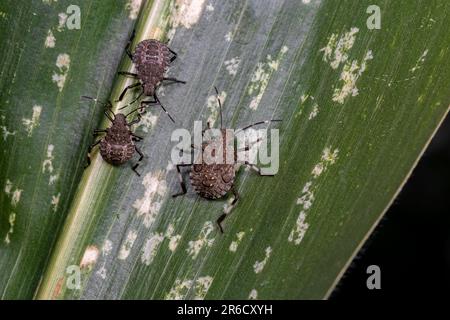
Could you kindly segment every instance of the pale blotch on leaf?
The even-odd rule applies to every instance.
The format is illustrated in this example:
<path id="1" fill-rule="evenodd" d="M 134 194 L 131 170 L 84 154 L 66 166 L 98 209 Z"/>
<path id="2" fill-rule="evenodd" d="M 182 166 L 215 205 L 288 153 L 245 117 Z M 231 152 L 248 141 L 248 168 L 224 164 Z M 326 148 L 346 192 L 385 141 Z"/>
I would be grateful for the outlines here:
<path id="1" fill-rule="evenodd" d="M 146 133 L 147 133 L 153 128 L 154 128 L 157 122 L 158 118 L 159 117 L 154 115 L 150 112 L 148 111 L 143 115 L 141 117 L 141 121 L 137 124 L 134 126 L 135 130 L 139 129 L 137 128 L 142 128 L 142 131 Z"/>
<path id="2" fill-rule="evenodd" d="M 244 237 L 245 236 L 245 232 L 241 231 L 236 234 L 236 240 L 232 241 L 229 247 L 229 251 L 234 252 L 236 252 L 238 247 L 238 246 Z"/>
<path id="3" fill-rule="evenodd" d="M 248 297 L 249 300 L 256 300 L 258 297 L 258 293 L 256 289 L 252 289 Z"/>
<path id="4" fill-rule="evenodd" d="M 137 233 L 135 230 L 131 230 L 127 235 L 127 236 L 124 242 L 121 247 L 119 252 L 118 257 L 119 260 L 123 260 L 127 259 L 130 253 L 135 241 L 137 237 Z"/>
<path id="5" fill-rule="evenodd" d="M 29 118 L 23 118 L 22 120 L 22 124 L 24 125 L 29 137 L 31 137 L 34 129 L 35 128 L 39 125 L 39 121 L 42 110 L 42 106 L 36 105 L 34 105 L 32 110 L 32 115 L 31 119 Z"/>
<path id="6" fill-rule="evenodd" d="M 13 183 L 8 179 L 7 178 L 4 190 L 5 194 L 9 197 L 11 197 L 11 204 L 14 208 L 19 203 L 23 190 L 16 187 L 14 191 L 12 191 L 13 187 Z"/>
<path id="7" fill-rule="evenodd" d="M 313 106 L 313 108 L 308 117 L 309 120 L 311 120 L 317 116 L 319 112 L 319 107 L 317 103 L 316 102 Z"/>
<path id="8" fill-rule="evenodd" d="M 260 62 L 258 63 L 250 81 L 251 82 L 248 90 L 248 94 L 251 95 L 257 94 L 252 99 L 249 106 L 251 110 L 256 110 L 258 107 L 265 91 L 274 72 L 278 70 L 279 65 L 285 54 L 288 50 L 288 46 L 283 46 L 275 59 L 273 59 L 271 55 L 267 55 L 266 62 Z"/>
<path id="9" fill-rule="evenodd" d="M 204 6 L 205 0 L 176 0 L 175 3 L 174 9 L 171 14 L 172 20 L 172 27 L 176 28 L 181 25 L 188 29 L 197 23 L 201 16 Z"/>
<path id="10" fill-rule="evenodd" d="M 338 39 L 338 35 L 333 33 L 329 38 L 327 45 L 320 50 L 320 52 L 323 52 L 323 61 L 329 62 L 332 69 L 337 69 L 340 64 L 346 62 L 348 58 L 348 53 L 355 43 L 356 35 L 359 31 L 359 28 L 353 27 L 349 31 L 345 33 Z"/>
<path id="11" fill-rule="evenodd" d="M 263 270 L 270 257 L 272 252 L 272 248 L 270 246 L 265 249 L 265 256 L 263 260 L 261 261 L 256 261 L 253 266 L 254 272 L 258 274 L 259 273 Z"/>
<path id="12" fill-rule="evenodd" d="M 161 233 L 157 233 L 155 234 L 151 234 L 149 238 L 146 241 L 142 250 L 141 261 L 147 266 L 151 264 L 153 260 L 157 253 L 157 251 L 161 243 L 164 239 L 164 237 Z"/>
<path id="13" fill-rule="evenodd" d="M 345 99 L 350 96 L 355 96 L 359 94 L 359 91 L 356 85 L 357 80 L 358 80 L 367 67 L 367 61 L 373 59 L 372 51 L 370 49 L 366 54 L 361 63 L 354 59 L 351 63 L 346 61 L 340 76 L 340 81 L 343 82 L 342 87 L 334 89 L 332 100 L 341 104 L 343 104 Z"/>
<path id="14" fill-rule="evenodd" d="M 429 50 L 427 49 L 426 49 L 419 58 L 416 63 L 414 67 L 409 70 L 413 73 L 419 69 L 420 69 L 423 64 L 424 63 Z"/>
<path id="15" fill-rule="evenodd" d="M 226 41 L 229 42 L 232 40 L 232 33 L 231 31 L 227 33 L 224 38 L 225 38 Z"/>
<path id="16" fill-rule="evenodd" d="M 91 245 L 86 248 L 80 263 L 80 268 L 86 268 L 90 269 L 96 262 L 99 256 L 99 252 L 98 248 L 95 245 Z"/>
<path id="17" fill-rule="evenodd" d="M 125 7 L 129 12 L 129 19 L 135 20 L 136 19 L 137 19 L 142 2 L 142 0 L 128 0 L 128 1 L 125 6 Z"/>
<path id="18" fill-rule="evenodd" d="M 113 247 L 113 244 L 111 240 L 107 239 L 106 239 L 103 244 L 102 249 L 102 255 L 107 256 L 109 255 Z"/>
<path id="19" fill-rule="evenodd" d="M 53 208 L 53 212 L 56 212 L 58 208 L 59 203 L 61 194 L 59 193 L 55 196 L 53 195 L 52 197 L 51 204 Z"/>
<path id="20" fill-rule="evenodd" d="M 224 66 L 225 64 L 226 69 L 230 75 L 235 76 L 237 73 L 239 67 L 240 61 L 241 61 L 239 57 L 234 57 L 234 58 L 224 61 Z"/>
<path id="21" fill-rule="evenodd" d="M 47 33 L 46 39 L 45 40 L 45 44 L 44 44 L 46 48 L 54 48 L 55 46 L 56 39 L 53 34 L 51 30 L 49 29 Z"/>
<path id="22" fill-rule="evenodd" d="M 156 218 L 160 210 L 162 204 L 163 198 L 167 192 L 166 177 L 166 171 L 157 171 L 155 172 L 150 172 L 145 175 L 142 181 L 142 183 L 145 188 L 142 198 L 137 199 L 133 204 L 133 208 L 137 209 L 137 216 L 144 216 L 143 224 L 148 228 L 152 225 Z"/>
<path id="23" fill-rule="evenodd" d="M 315 197 L 314 189 L 316 188 L 316 181 L 327 169 L 337 161 L 339 151 L 336 147 L 333 151 L 331 147 L 325 147 L 322 152 L 322 154 L 319 162 L 315 164 L 311 172 L 311 180 L 309 181 L 303 186 L 300 197 L 297 199 L 296 204 L 302 207 L 301 208 L 295 224 L 288 237 L 288 241 L 298 245 L 301 243 L 306 233 L 310 226 L 308 222 L 306 222 L 307 214 L 314 203 Z"/>
<path id="24" fill-rule="evenodd" d="M 16 215 L 13 211 L 12 213 L 10 213 L 8 220 L 10 226 L 8 231 L 5 237 L 4 241 L 7 245 L 10 244 L 11 240 L 11 238 L 10 238 L 14 231 L 14 226 L 16 219 Z"/>
<path id="25" fill-rule="evenodd" d="M 179 300 L 186 299 L 186 296 L 191 289 L 193 290 L 195 300 L 203 300 L 207 293 L 213 281 L 213 277 L 209 276 L 202 277 L 198 277 L 195 281 L 190 279 L 181 281 L 180 279 L 176 279 L 173 286 L 169 292 L 165 297 L 166 300 Z"/>
<path id="26" fill-rule="evenodd" d="M 61 92 L 64 86 L 70 66 L 70 57 L 68 54 L 64 53 L 63 54 L 59 54 L 56 61 L 56 65 L 58 68 L 60 73 L 54 72 L 52 76 L 52 81 L 56 83 L 58 87 L 60 92 Z"/>
<path id="27" fill-rule="evenodd" d="M 219 116 L 220 111 L 219 106 L 216 95 L 211 95 L 207 97 L 206 105 L 207 107 L 210 112 L 210 114 L 207 120 L 208 124 L 209 122 L 212 128 L 214 125 Z M 227 92 L 223 91 L 219 93 L 219 98 L 221 102 L 222 106 L 223 106 L 227 96 Z"/>
<path id="28" fill-rule="evenodd" d="M 2 132 L 3 140 L 6 141 L 8 137 L 8 136 L 12 136 L 16 134 L 16 131 L 9 131 L 7 127 L 5 126 L 0 126 L 1 130 L 2 128 Z"/>
<path id="29" fill-rule="evenodd" d="M 49 144 L 47 148 L 47 157 L 43 162 L 42 167 L 42 171 L 44 174 L 47 170 L 50 173 L 54 172 L 52 171 L 54 170 L 52 161 L 54 160 L 53 152 L 54 148 L 54 146 L 55 145 Z"/>
<path id="30" fill-rule="evenodd" d="M 196 259 L 202 248 L 207 247 L 211 247 L 214 241 L 214 239 L 212 236 L 212 232 L 214 231 L 214 227 L 212 222 L 211 221 L 207 221 L 202 228 L 197 239 L 192 241 L 189 241 L 188 246 L 186 250 L 188 254 L 192 259 Z"/>
<path id="31" fill-rule="evenodd" d="M 58 23 L 57 30 L 58 32 L 62 32 L 64 30 L 66 23 L 68 17 L 66 13 L 62 12 L 58 14 Z"/>

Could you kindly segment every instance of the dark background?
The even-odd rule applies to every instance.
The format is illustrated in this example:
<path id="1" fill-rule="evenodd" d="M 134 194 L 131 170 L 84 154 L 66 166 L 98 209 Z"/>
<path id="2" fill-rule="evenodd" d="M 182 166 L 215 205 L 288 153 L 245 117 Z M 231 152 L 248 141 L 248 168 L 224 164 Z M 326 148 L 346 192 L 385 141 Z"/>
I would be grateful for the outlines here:
<path id="1" fill-rule="evenodd" d="M 340 300 L 360 298 L 380 298 L 384 299 L 413 298 L 443 298 L 442 294 L 450 295 L 450 116 L 447 117 L 401 192 L 376 229 L 343 277 L 330 298 L 334 300 Z M 366 272 L 367 267 L 373 264 L 378 265 L 381 270 L 381 290 L 367 290 L 366 281 L 369 276 Z"/>

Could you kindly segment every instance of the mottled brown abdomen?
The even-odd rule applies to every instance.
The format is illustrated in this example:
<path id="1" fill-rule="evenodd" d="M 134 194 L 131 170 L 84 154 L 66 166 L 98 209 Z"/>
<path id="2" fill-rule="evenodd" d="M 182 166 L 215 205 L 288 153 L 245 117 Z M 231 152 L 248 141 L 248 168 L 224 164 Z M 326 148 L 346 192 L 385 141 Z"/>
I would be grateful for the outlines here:
<path id="1" fill-rule="evenodd" d="M 138 77 L 143 84 L 155 88 L 160 81 L 162 80 L 171 60 L 171 54 L 167 45 L 153 39 L 149 39 L 140 42 L 137 46 L 133 55 L 133 61 L 136 67 Z"/>
<path id="2" fill-rule="evenodd" d="M 209 199 L 217 199 L 226 195 L 228 191 L 232 188 L 235 176 L 235 169 L 233 164 L 195 164 L 190 172 L 190 181 L 194 189 L 201 197 Z"/>
<path id="3" fill-rule="evenodd" d="M 133 143 L 121 144 L 114 144 L 108 143 L 105 139 L 100 142 L 100 153 L 103 159 L 107 162 L 114 165 L 119 165 L 124 163 L 131 159 L 134 153 L 135 148 Z"/>

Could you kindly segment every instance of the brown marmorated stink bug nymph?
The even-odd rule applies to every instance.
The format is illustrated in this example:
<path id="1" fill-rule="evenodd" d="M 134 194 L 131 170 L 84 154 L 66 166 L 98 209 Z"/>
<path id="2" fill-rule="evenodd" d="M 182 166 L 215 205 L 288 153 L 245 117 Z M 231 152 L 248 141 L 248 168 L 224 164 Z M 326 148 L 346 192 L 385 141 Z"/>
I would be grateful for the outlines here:
<path id="1" fill-rule="evenodd" d="M 167 81 L 175 83 L 187 83 L 175 78 L 165 77 L 165 74 L 170 63 L 176 59 L 177 54 L 165 44 L 155 39 L 149 39 L 141 41 L 136 47 L 135 52 L 131 53 L 130 48 L 134 35 L 134 31 L 133 34 L 127 45 L 126 50 L 127 55 L 134 62 L 136 69 L 136 73 L 132 73 L 120 70 L 119 75 L 129 76 L 138 79 L 139 81 L 126 87 L 121 94 L 117 102 L 122 100 L 127 91 L 130 89 L 140 86 L 142 90 L 138 97 L 130 103 L 131 104 L 138 100 L 143 94 L 146 96 L 153 97 L 154 101 L 150 100 L 141 102 L 141 106 L 157 102 L 173 122 L 175 121 L 163 106 L 156 94 L 157 87 L 164 81 Z"/>
<path id="2" fill-rule="evenodd" d="M 202 197 L 208 199 L 218 199 L 224 197 L 230 190 L 233 194 L 234 198 L 229 208 L 220 215 L 216 222 L 221 232 L 223 233 L 222 222 L 235 206 L 239 198 L 239 195 L 234 185 L 236 167 L 235 165 L 238 161 L 238 152 L 250 150 L 250 144 L 241 149 L 234 149 L 234 163 L 230 164 L 223 161 L 219 164 L 210 162 L 206 164 L 204 156 L 200 164 L 177 164 L 176 167 L 180 180 L 181 192 L 173 195 L 175 197 L 186 194 L 187 190 L 180 168 L 183 167 L 190 167 L 190 181 L 195 191 Z M 220 111 L 220 116 L 221 126 L 220 130 L 221 134 L 221 140 L 207 140 L 202 143 L 202 153 L 204 153 L 205 149 L 216 143 L 222 144 L 223 147 L 214 147 L 211 149 L 222 150 L 224 160 L 227 153 L 227 130 L 223 128 L 222 117 L 222 109 L 221 102 L 219 98 L 217 88 L 215 88 Z M 246 126 L 238 131 L 242 131 L 257 125 L 282 120 L 265 120 Z M 249 166 L 261 175 L 263 175 L 258 167 L 246 161 L 241 163 Z M 210 129 L 210 124 L 208 122 L 207 129 Z M 204 134 L 206 130 L 203 130 L 202 135 L 204 138 Z M 259 139 L 251 144 L 259 142 Z"/>
<path id="3" fill-rule="evenodd" d="M 105 136 L 91 145 L 88 150 L 87 161 L 86 168 L 91 164 L 90 153 L 95 146 L 99 145 L 100 154 L 105 161 L 113 165 L 120 165 L 129 161 L 136 151 L 140 157 L 138 161 L 131 169 L 139 176 L 140 176 L 136 169 L 144 156 L 135 143 L 144 139 L 131 131 L 131 126 L 137 123 L 141 120 L 141 116 L 138 112 L 137 118 L 129 123 L 126 118 L 142 108 L 135 109 L 127 114 L 117 113 L 116 115 L 112 110 L 112 105 L 109 100 L 105 105 L 106 109 L 104 113 L 111 122 L 111 126 L 108 128 L 100 130 L 94 130 L 94 138 L 101 134 L 105 134 Z M 83 98 L 90 99 L 96 101 L 98 100 L 84 95 Z"/>

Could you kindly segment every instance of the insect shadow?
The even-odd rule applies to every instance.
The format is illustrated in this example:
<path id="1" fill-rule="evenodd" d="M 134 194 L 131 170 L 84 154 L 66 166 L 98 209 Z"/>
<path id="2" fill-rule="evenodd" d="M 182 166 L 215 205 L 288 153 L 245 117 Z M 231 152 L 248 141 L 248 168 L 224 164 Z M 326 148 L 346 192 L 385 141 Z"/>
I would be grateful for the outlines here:
<path id="1" fill-rule="evenodd" d="M 99 145 L 100 154 L 105 161 L 113 165 L 120 165 L 127 162 L 131 159 L 136 151 L 140 156 L 138 162 L 132 166 L 132 170 L 140 177 L 140 173 L 136 170 L 142 160 L 144 155 L 135 143 L 144 139 L 131 131 L 131 125 L 138 123 L 141 119 L 141 114 L 137 113 L 137 118 L 128 123 L 127 118 L 135 112 L 142 109 L 144 107 L 137 108 L 126 114 L 118 113 L 115 114 L 112 110 L 112 103 L 109 101 L 103 104 L 107 109 L 103 112 L 111 122 L 111 126 L 105 129 L 95 130 L 93 134 L 95 138 L 103 133 L 104 135 L 101 139 L 93 143 L 88 149 L 86 169 L 90 165 L 91 161 L 90 153 L 95 146 Z M 97 101 L 97 99 L 83 95 L 82 98 Z"/>
<path id="2" fill-rule="evenodd" d="M 164 77 L 168 67 L 176 58 L 178 54 L 170 49 L 166 44 L 154 39 L 150 39 L 144 40 L 137 44 L 134 54 L 130 51 L 130 47 L 135 35 L 134 30 L 126 48 L 126 53 L 135 65 L 136 69 L 136 73 L 121 71 L 117 74 L 132 77 L 139 80 L 139 81 L 126 87 L 120 95 L 116 102 L 122 101 L 127 91 L 140 86 L 141 90 L 140 94 L 130 104 L 134 103 L 143 95 L 154 98 L 154 100 L 141 101 L 141 106 L 157 102 L 172 121 L 175 122 L 173 118 L 164 107 L 161 103 L 156 93 L 159 86 L 165 81 L 175 83 L 181 83 L 185 84 L 187 82 L 171 77 Z M 118 110 L 127 107 L 125 106 Z"/>
<path id="3" fill-rule="evenodd" d="M 229 208 L 220 215 L 216 221 L 221 233 L 223 233 L 222 222 L 232 211 L 240 197 L 234 185 L 236 174 L 236 169 L 235 164 L 238 163 L 238 152 L 250 150 L 251 145 L 248 145 L 241 149 L 234 149 L 234 163 L 230 164 L 224 162 L 218 163 L 205 162 L 204 156 L 200 164 L 177 164 L 176 166 L 182 192 L 172 195 L 172 197 L 178 197 L 187 193 L 186 185 L 180 168 L 189 167 L 190 174 L 189 175 L 191 184 L 197 194 L 206 199 L 217 199 L 225 197 L 231 191 L 234 197 Z M 226 138 L 227 131 L 223 126 L 222 107 L 217 88 L 214 86 L 220 111 L 220 121 L 221 125 L 220 130 L 222 138 L 219 141 L 206 139 L 202 144 L 202 154 L 206 148 L 211 149 L 211 144 L 220 144 L 213 149 L 223 151 L 223 159 L 225 159 L 227 152 Z M 273 122 L 278 122 L 282 120 L 266 120 L 254 123 L 238 130 L 243 131 L 257 125 Z M 246 161 L 239 162 L 250 167 L 262 176 L 260 168 Z M 211 128 L 209 121 L 206 128 L 202 133 L 203 138 L 206 131 Z M 255 144 L 262 140 L 258 139 L 250 144 Z M 191 144 L 191 150 L 196 147 Z M 268 174 L 268 176 L 273 176 L 273 174 Z"/>

